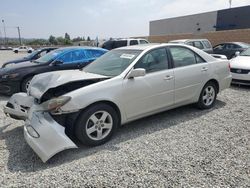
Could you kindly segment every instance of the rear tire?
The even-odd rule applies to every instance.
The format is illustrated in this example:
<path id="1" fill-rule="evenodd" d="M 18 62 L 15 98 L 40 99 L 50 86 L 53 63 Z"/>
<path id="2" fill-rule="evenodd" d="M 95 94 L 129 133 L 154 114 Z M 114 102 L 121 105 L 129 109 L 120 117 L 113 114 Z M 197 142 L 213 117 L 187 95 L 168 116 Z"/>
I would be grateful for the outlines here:
<path id="1" fill-rule="evenodd" d="M 100 145 L 106 142 L 111 139 L 112 136 L 115 132 L 117 128 L 119 123 L 119 119 L 116 111 L 110 106 L 106 104 L 102 103 L 91 106 L 82 112 L 76 122 L 75 127 L 75 134 L 78 139 L 85 145 L 91 146 L 95 146 Z"/>
<path id="2" fill-rule="evenodd" d="M 200 94 L 199 101 L 197 103 L 198 108 L 203 109 L 209 109 L 213 107 L 216 100 L 217 94 L 217 89 L 216 85 L 212 82 L 208 82 L 203 88 Z"/>
<path id="3" fill-rule="evenodd" d="M 28 89 L 30 82 L 31 81 L 33 77 L 31 76 L 32 77 L 25 78 L 22 82 L 21 87 L 21 91 L 26 93 Z"/>

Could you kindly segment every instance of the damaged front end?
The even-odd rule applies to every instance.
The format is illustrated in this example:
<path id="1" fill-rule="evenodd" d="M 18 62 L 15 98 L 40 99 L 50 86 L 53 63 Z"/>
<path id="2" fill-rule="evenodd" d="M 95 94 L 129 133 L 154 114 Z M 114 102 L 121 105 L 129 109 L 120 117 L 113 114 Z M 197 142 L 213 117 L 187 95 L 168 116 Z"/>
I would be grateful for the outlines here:
<path id="1" fill-rule="evenodd" d="M 65 127 L 56 122 L 52 117 L 50 111 L 60 107 L 70 100 L 70 97 L 64 96 L 59 97 L 56 99 L 52 99 L 41 104 L 38 104 L 35 99 L 31 96 L 29 96 L 25 93 L 17 93 L 11 97 L 8 103 L 4 108 L 4 112 L 11 117 L 17 119 L 25 121 L 24 131 L 24 135 L 25 139 L 30 146 L 36 153 L 40 157 L 43 162 L 45 162 L 57 153 L 66 149 L 77 148 L 76 144 L 66 135 L 65 131 Z"/>
<path id="2" fill-rule="evenodd" d="M 57 153 L 66 149 L 77 148 L 77 145 L 71 140 L 69 135 L 66 132 L 66 128 L 73 129 L 73 125 L 74 121 L 60 121 L 63 119 L 69 119 L 68 117 L 72 116 L 76 117 L 75 114 L 78 114 L 79 109 L 75 109 L 75 111 L 62 111 L 61 107 L 70 101 L 71 97 L 66 95 L 67 93 L 92 84 L 93 84 L 109 78 L 101 76 L 88 76 L 89 79 L 83 79 L 81 74 L 81 80 L 65 80 L 62 83 L 62 77 L 56 77 L 61 80 L 60 85 L 57 84 L 52 87 L 47 87 L 47 85 L 51 85 L 55 81 L 51 78 L 50 83 L 45 83 L 43 80 L 36 77 L 32 80 L 28 93 L 19 93 L 12 95 L 4 109 L 5 114 L 15 119 L 21 120 L 25 120 L 24 132 L 24 136 L 27 142 L 40 158 L 44 162 L 45 162 Z M 54 76 L 53 74 L 50 78 Z"/>

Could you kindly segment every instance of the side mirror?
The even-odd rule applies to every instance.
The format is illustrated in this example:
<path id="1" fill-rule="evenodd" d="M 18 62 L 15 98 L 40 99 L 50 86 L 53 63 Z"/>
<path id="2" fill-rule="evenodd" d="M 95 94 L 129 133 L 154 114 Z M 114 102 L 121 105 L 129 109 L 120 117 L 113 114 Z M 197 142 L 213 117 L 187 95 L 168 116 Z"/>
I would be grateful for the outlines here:
<path id="1" fill-rule="evenodd" d="M 135 69 L 131 70 L 131 71 L 128 75 L 128 79 L 134 78 L 137 77 L 141 77 L 146 75 L 146 73 L 145 69 L 141 68 L 139 68 Z"/>
<path id="2" fill-rule="evenodd" d="M 52 65 L 55 66 L 63 64 L 63 62 L 59 60 L 54 60 L 56 61 L 52 62 Z"/>
<path id="3" fill-rule="evenodd" d="M 235 54 L 236 57 L 240 55 L 240 52 L 238 51 L 236 51 Z"/>

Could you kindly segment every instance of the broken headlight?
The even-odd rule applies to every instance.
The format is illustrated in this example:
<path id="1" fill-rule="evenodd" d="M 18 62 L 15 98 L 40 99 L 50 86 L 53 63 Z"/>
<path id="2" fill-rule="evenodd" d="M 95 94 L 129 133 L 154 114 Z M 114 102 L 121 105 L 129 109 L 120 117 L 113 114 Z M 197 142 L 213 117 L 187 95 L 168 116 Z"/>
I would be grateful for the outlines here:
<path id="1" fill-rule="evenodd" d="M 71 100 L 71 97 L 67 96 L 59 96 L 61 97 L 54 98 L 47 101 L 42 104 L 43 109 L 45 109 L 47 111 L 57 111 L 60 107 L 64 105 Z"/>

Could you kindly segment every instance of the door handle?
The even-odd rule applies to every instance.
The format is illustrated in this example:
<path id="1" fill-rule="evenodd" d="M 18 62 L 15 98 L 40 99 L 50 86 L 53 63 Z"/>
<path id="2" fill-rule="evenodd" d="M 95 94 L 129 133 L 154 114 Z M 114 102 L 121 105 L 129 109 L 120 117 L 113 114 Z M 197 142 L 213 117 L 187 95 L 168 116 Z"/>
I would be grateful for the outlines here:
<path id="1" fill-rule="evenodd" d="M 204 67 L 200 70 L 203 72 L 208 70 L 208 68 L 206 67 Z"/>
<path id="2" fill-rule="evenodd" d="M 174 78 L 174 76 L 168 75 L 164 77 L 164 80 L 170 80 Z"/>

